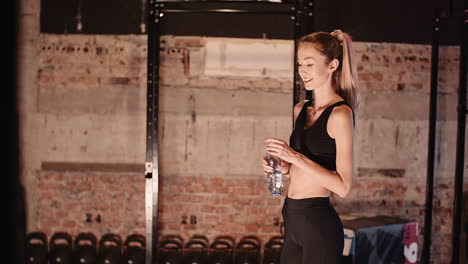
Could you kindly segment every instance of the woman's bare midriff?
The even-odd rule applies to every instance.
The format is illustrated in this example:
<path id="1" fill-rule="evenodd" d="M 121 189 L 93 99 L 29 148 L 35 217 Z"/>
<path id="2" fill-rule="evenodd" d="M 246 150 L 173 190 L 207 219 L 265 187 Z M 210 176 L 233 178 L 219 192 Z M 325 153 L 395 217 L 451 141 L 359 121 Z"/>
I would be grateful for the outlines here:
<path id="1" fill-rule="evenodd" d="M 289 198 L 296 199 L 301 199 L 315 197 L 326 197 L 330 196 L 330 191 L 317 183 L 311 176 L 306 174 L 305 172 L 295 165 L 291 164 L 289 175 L 289 183 L 288 190 L 287 194 Z"/>

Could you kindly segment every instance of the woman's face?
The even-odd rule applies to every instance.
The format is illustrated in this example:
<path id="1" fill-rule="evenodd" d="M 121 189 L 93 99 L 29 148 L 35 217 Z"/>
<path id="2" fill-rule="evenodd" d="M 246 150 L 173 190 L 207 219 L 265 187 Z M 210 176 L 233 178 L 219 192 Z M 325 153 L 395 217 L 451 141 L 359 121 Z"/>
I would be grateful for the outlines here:
<path id="1" fill-rule="evenodd" d="M 308 43 L 304 43 L 299 46 L 297 54 L 298 70 L 299 74 L 301 77 L 307 90 L 314 90 L 325 85 L 329 83 L 331 84 L 332 76 L 333 72 L 336 68 L 328 60 L 326 56 L 321 53 L 316 49 L 314 45 Z"/>

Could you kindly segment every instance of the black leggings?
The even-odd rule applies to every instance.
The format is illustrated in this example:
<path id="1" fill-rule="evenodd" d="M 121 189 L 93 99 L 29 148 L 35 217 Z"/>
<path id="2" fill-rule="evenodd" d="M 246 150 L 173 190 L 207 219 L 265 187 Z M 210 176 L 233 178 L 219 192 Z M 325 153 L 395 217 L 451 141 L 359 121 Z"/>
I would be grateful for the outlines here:
<path id="1" fill-rule="evenodd" d="M 330 202 L 328 197 L 317 197 L 302 199 L 293 199 L 286 197 L 283 206 L 282 212 L 285 230 L 285 236 L 283 248 L 281 254 L 281 264 L 336 264 L 341 263 L 342 254 L 344 245 L 344 236 L 342 223 L 338 215 Z"/>

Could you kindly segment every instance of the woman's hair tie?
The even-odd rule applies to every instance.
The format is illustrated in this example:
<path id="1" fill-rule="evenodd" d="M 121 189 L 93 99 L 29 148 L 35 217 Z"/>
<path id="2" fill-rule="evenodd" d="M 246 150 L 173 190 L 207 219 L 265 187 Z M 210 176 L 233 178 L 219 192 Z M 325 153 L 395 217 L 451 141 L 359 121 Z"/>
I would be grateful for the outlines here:
<path id="1" fill-rule="evenodd" d="M 343 40 L 344 42 L 345 37 L 342 31 L 338 29 L 337 29 L 330 33 L 330 34 L 336 38 L 342 46 Z"/>

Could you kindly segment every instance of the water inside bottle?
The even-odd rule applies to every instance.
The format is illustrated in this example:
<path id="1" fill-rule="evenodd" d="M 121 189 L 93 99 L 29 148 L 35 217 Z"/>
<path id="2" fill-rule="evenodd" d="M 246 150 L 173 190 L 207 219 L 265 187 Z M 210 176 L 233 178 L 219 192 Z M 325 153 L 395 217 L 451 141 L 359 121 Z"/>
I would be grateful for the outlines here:
<path id="1" fill-rule="evenodd" d="M 268 181 L 268 188 L 269 192 L 273 195 L 281 195 L 283 191 L 283 175 L 279 167 L 281 160 L 280 158 L 275 156 L 268 153 L 267 154 L 267 161 L 269 165 L 273 168 L 273 172 L 269 173 L 268 176 L 267 183 Z"/>

